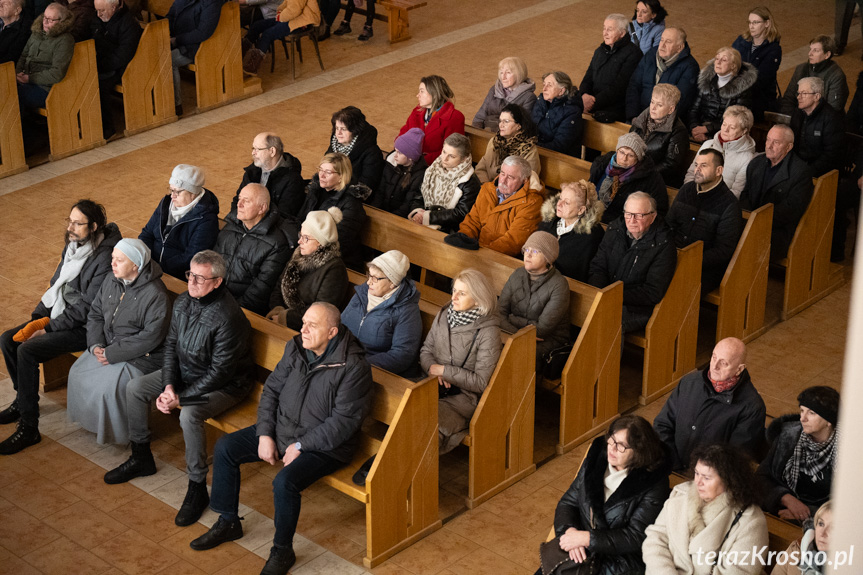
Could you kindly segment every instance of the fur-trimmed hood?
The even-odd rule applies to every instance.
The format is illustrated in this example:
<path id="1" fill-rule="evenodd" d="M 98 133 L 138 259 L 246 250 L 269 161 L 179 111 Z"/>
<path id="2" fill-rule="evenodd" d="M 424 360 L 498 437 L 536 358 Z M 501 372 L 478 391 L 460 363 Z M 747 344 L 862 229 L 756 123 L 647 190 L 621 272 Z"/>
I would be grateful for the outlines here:
<path id="1" fill-rule="evenodd" d="M 720 97 L 724 99 L 736 98 L 752 87 L 756 83 L 758 75 L 757 69 L 750 63 L 744 62 L 736 75 L 724 86 L 718 89 Z M 718 77 L 714 69 L 714 58 L 708 61 L 699 74 L 697 83 L 699 92 L 703 94 L 711 91 L 713 82 Z"/>
<path id="2" fill-rule="evenodd" d="M 590 234 L 595 226 L 600 222 L 605 209 L 604 203 L 597 199 L 593 204 L 577 222 L 573 228 L 572 232 L 580 234 Z M 558 192 L 543 202 L 541 209 L 542 222 L 549 222 L 557 219 L 556 212 L 556 205 L 561 193 Z"/>
<path id="3" fill-rule="evenodd" d="M 800 422 L 800 416 L 796 413 L 783 415 L 774 419 L 769 425 L 766 431 L 766 437 L 769 444 L 772 444 L 778 437 L 784 433 L 794 437 L 795 441 L 802 429 Z"/>
<path id="4" fill-rule="evenodd" d="M 31 32 L 35 34 L 41 34 L 48 37 L 56 37 L 66 33 L 70 33 L 76 17 L 70 12 L 67 18 L 63 19 L 55 24 L 47 34 L 43 29 L 44 13 L 36 17 L 31 26 Z"/>

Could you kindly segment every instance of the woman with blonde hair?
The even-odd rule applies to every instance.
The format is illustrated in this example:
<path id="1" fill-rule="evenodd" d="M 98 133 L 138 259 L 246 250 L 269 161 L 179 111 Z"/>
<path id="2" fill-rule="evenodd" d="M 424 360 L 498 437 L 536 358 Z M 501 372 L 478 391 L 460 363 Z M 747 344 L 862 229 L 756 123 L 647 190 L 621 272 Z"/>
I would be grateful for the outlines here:
<path id="1" fill-rule="evenodd" d="M 654 87 L 649 107 L 633 120 L 631 131 L 639 135 L 644 141 L 647 147 L 647 154 L 655 163 L 666 185 L 680 188 L 685 170 L 685 162 L 689 152 L 689 132 L 685 124 L 676 112 L 681 96 L 680 90 L 672 84 L 661 83 Z"/>
<path id="2" fill-rule="evenodd" d="M 494 132 L 498 132 L 498 123 L 501 112 L 505 106 L 512 104 L 520 106 L 529 117 L 536 101 L 534 81 L 529 78 L 526 63 L 519 57 L 507 57 L 500 61 L 498 67 L 498 80 L 490 89 L 483 103 L 471 122 L 473 126 Z"/>
<path id="3" fill-rule="evenodd" d="M 822 575 L 825 571 L 829 549 L 832 520 L 831 502 L 827 501 L 815 512 L 811 526 L 804 526 L 803 538 L 793 541 L 786 550 L 789 561 L 777 564 L 770 575 Z"/>
<path id="4" fill-rule="evenodd" d="M 550 233 L 557 238 L 559 245 L 559 255 L 555 265 L 562 274 L 578 281 L 587 282 L 590 263 L 593 258 L 604 235 L 601 221 L 605 206 L 598 198 L 594 184 L 585 180 L 574 182 L 565 182 L 561 184 L 561 191 L 545 201 L 542 207 L 542 221 L 537 229 Z"/>
<path id="5" fill-rule="evenodd" d="M 688 124 L 691 139 L 699 143 L 703 142 L 719 129 L 724 111 L 732 105 L 742 105 L 751 109 L 753 88 L 758 78 L 758 71 L 752 64 L 743 62 L 740 54 L 735 48 L 723 47 L 718 50 L 714 59 L 708 61 L 700 73 L 697 82 L 697 92 L 695 100 L 689 112 Z"/>

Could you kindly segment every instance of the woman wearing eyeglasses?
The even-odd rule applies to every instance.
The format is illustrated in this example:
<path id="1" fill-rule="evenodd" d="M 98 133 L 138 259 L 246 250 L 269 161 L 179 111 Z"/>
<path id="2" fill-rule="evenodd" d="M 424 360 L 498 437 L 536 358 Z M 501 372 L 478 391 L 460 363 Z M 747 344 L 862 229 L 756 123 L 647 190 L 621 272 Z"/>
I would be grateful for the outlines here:
<path id="1" fill-rule="evenodd" d="M 540 172 L 540 166 L 538 154 L 536 128 L 529 113 L 518 104 L 513 103 L 505 105 L 499 114 L 497 122 L 498 130 L 496 136 L 490 140 L 485 155 L 478 161 L 475 172 L 480 182 L 484 183 L 492 181 L 498 176 L 503 159 L 512 155 L 521 156 L 527 160 L 536 174 Z"/>
<path id="2" fill-rule="evenodd" d="M 555 539 L 542 546 L 540 555 L 544 566 L 564 562 L 556 573 L 567 573 L 567 569 L 587 563 L 592 567 L 579 572 L 607 575 L 619 574 L 633 575 L 645 572 L 641 551 L 646 529 L 658 516 L 669 493 L 668 475 L 671 470 L 667 454 L 658 436 L 649 423 L 640 416 L 626 415 L 613 421 L 604 436 L 593 441 L 574 480 L 557 505 L 554 521 Z"/>
<path id="3" fill-rule="evenodd" d="M 342 322 L 366 348 L 366 357 L 370 364 L 399 375 L 410 376 L 416 369 L 419 349 L 422 342 L 422 323 L 419 306 L 420 295 L 413 281 L 407 276 L 410 266 L 407 256 L 396 250 L 391 250 L 377 257 L 368 264 L 367 281 L 355 287 L 355 294 L 342 314 Z"/>
<path id="4" fill-rule="evenodd" d="M 151 258 L 158 263 L 164 272 L 185 281 L 184 273 L 188 270 L 193 256 L 200 251 L 211 249 L 215 244 L 219 230 L 219 201 L 215 195 L 204 187 L 205 180 L 203 171 L 195 166 L 180 164 L 175 167 L 169 180 L 168 193 L 160 202 L 155 211 L 139 236 L 151 251 Z"/>

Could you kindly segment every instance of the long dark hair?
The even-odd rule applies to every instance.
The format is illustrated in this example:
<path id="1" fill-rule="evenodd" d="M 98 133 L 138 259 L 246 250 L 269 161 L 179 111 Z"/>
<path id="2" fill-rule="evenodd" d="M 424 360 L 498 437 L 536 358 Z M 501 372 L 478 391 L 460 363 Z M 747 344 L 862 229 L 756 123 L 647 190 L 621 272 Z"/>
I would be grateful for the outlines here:
<path id="1" fill-rule="evenodd" d="M 520 106 L 511 102 L 502 108 L 501 113 L 506 112 L 511 115 L 515 123 L 521 126 L 521 133 L 526 137 L 532 137 L 536 135 L 536 127 L 530 115 Z"/>
<path id="2" fill-rule="evenodd" d="M 662 23 L 668 15 L 667 11 L 661 4 L 659 0 L 637 0 L 632 20 L 635 21 L 637 16 L 637 3 L 644 3 L 655 15 L 652 21 L 657 24 Z"/>
<path id="3" fill-rule="evenodd" d="M 691 455 L 692 469 L 699 462 L 714 469 L 723 483 L 732 505 L 740 509 L 745 509 L 752 505 L 757 505 L 760 500 L 760 495 L 752 461 L 737 448 L 724 444 L 718 444 L 698 447 Z"/>
<path id="4" fill-rule="evenodd" d="M 100 232 L 104 229 L 107 224 L 107 218 L 104 206 L 89 199 L 80 199 L 69 210 L 77 209 L 85 216 L 88 222 L 88 227 L 89 237 L 91 241 Z M 67 244 L 69 239 L 67 233 L 66 238 Z M 95 223 L 95 229 L 92 228 Z"/>
<path id="5" fill-rule="evenodd" d="M 665 453 L 660 439 L 656 431 L 643 417 L 635 415 L 624 415 L 614 420 L 609 427 L 605 435 L 606 441 L 619 431 L 627 430 L 627 441 L 633 451 L 633 455 L 629 469 L 645 468 L 650 471 L 657 469 L 663 462 L 665 458 Z"/>

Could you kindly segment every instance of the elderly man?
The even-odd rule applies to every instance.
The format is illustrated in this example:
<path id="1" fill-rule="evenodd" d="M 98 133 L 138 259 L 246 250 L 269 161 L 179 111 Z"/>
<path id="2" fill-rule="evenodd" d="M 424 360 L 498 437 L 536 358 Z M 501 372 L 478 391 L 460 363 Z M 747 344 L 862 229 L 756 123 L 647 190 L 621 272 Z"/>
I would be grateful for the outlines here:
<path id="1" fill-rule="evenodd" d="M 316 302 L 304 313 L 301 333 L 287 343 L 283 357 L 265 383 L 258 409 L 257 424 L 221 438 L 215 446 L 211 509 L 220 515 L 216 524 L 207 533 L 189 543 L 194 550 L 206 550 L 243 537 L 243 531 L 238 511 L 242 464 L 263 461 L 271 465 L 282 465 L 273 481 L 275 535 L 269 558 L 262 574 L 286 574 L 296 559 L 292 544 L 300 512 L 301 492 L 320 478 L 334 472 L 350 461 L 358 444 L 358 435 L 362 422 L 371 409 L 372 383 L 371 369 L 361 345 L 341 322 L 338 308 L 328 303 Z"/>
<path id="2" fill-rule="evenodd" d="M 270 209 L 270 198 L 268 190 L 262 184 L 247 184 L 240 193 L 236 211 L 226 214 L 225 224 L 219 233 L 214 250 L 224 257 L 227 269 L 224 282 L 241 307 L 264 316 L 269 309 L 269 298 L 292 253 L 291 242 L 282 228 L 283 221 L 278 212 Z"/>
<path id="3" fill-rule="evenodd" d="M 761 454 L 766 413 L 765 404 L 752 382 L 746 367 L 746 345 L 738 338 L 726 338 L 716 344 L 708 367 L 700 371 L 696 370 L 683 377 L 654 421 L 654 427 L 662 440 L 671 451 L 673 470 L 686 470 L 690 463 L 690 454 L 699 446 L 720 443 L 728 443 L 742 448 L 757 460 Z"/>
<path id="4" fill-rule="evenodd" d="M 605 122 L 626 121 L 625 112 L 626 91 L 630 78 L 642 57 L 641 50 L 631 40 L 628 32 L 629 18 L 621 14 L 609 14 L 603 23 L 603 42 L 595 51 L 589 66 L 580 85 L 578 94 L 582 99 L 584 111 Z"/>
<path id="5" fill-rule="evenodd" d="M 74 52 L 74 40 L 70 32 L 73 20 L 71 12 L 63 5 L 56 2 L 48 5 L 43 14 L 37 17 L 31 30 L 31 34 L 16 65 L 16 75 L 18 95 L 22 121 L 25 120 L 27 110 L 32 110 L 44 107 L 51 87 L 65 77 Z"/>
<path id="6" fill-rule="evenodd" d="M 704 243 L 701 280 L 703 293 L 708 293 L 718 287 L 735 250 L 743 228 L 742 213 L 737 198 L 723 181 L 724 159 L 720 152 L 712 148 L 705 148 L 698 153 L 694 162 L 694 180 L 683 185 L 670 208 L 665 221 L 672 230 L 676 247 L 682 248 L 700 239 Z"/>
<path id="7" fill-rule="evenodd" d="M 201 43 L 212 35 L 218 26 L 222 4 L 222 0 L 175 0 L 171 6 L 167 15 L 169 23 L 171 54 L 172 62 L 176 115 L 181 116 L 183 112 L 179 68 L 194 62 L 197 51 Z"/>
<path id="8" fill-rule="evenodd" d="M 166 414 L 178 407 L 182 407 L 179 417 L 185 444 L 185 456 L 189 481 L 187 493 L 175 520 L 178 526 L 191 525 L 199 519 L 209 502 L 206 479 L 208 473 L 205 425 L 205 420 L 221 413 L 243 399 L 250 389 L 250 353 L 251 325 L 224 284 L 225 266 L 223 258 L 215 251 L 207 250 L 194 255 L 188 273 L 188 290 L 175 299 L 169 331 L 164 344 L 163 369 L 129 381 L 126 388 L 127 413 L 132 452 L 128 460 L 105 474 L 104 481 L 109 484 L 123 483 L 137 477 L 156 474 L 156 467 L 150 448 L 151 437 L 148 420 L 151 405 L 154 399 L 158 410 Z"/>
<path id="9" fill-rule="evenodd" d="M 833 169 L 841 169 L 843 157 L 843 144 L 845 128 L 842 114 L 826 103 L 823 98 L 824 81 L 817 77 L 802 78 L 798 83 L 799 88 L 797 93 L 798 107 L 792 114 L 790 126 L 794 134 L 795 153 L 809 165 L 814 177 L 818 177 Z"/>
<path id="10" fill-rule="evenodd" d="M 23 11 L 25 4 L 25 0 L 0 0 L 0 64 L 7 62 L 17 63 L 31 33 L 30 28 L 31 22 L 24 17 Z"/>
<path id="11" fill-rule="evenodd" d="M 677 257 L 670 231 L 661 220 L 657 223 L 656 200 L 645 192 L 635 192 L 629 196 L 624 207 L 623 216 L 611 223 L 590 266 L 589 283 L 600 288 L 605 287 L 618 280 L 624 283 L 622 324 L 624 333 L 636 331 L 645 327 L 653 311 L 653 307 L 662 300 L 675 272 Z"/>
<path id="12" fill-rule="evenodd" d="M 252 148 L 252 163 L 244 169 L 244 176 L 231 203 L 231 211 L 235 212 L 241 190 L 250 183 L 260 184 L 266 187 L 270 195 L 270 204 L 278 210 L 282 217 L 296 216 L 305 199 L 305 184 L 301 172 L 302 166 L 299 159 L 284 151 L 282 141 L 276 134 L 264 132 L 259 134 L 254 138 Z"/>
<path id="13" fill-rule="evenodd" d="M 64 354 L 87 349 L 86 326 L 90 307 L 111 267 L 111 254 L 121 235 L 116 225 L 107 223 L 104 207 L 90 200 L 82 200 L 74 204 L 66 221 L 65 246 L 49 287 L 32 313 L 31 320 L 7 331 L 0 336 L 0 343 L 9 375 L 17 392 L 16 400 L 0 413 L 0 424 L 8 424 L 20 420 L 16 432 L 0 444 L 0 454 L 13 454 L 39 442 L 41 438 L 38 430 L 39 408 L 39 364 Z"/>
<path id="14" fill-rule="evenodd" d="M 143 31 L 134 16 L 120 0 L 93 0 L 97 18 L 91 23 L 90 32 L 95 42 L 104 139 L 108 139 L 116 133 L 111 112 L 110 99 L 114 86 L 122 82 L 123 73 L 135 54 Z"/>
<path id="15" fill-rule="evenodd" d="M 782 260 L 786 255 L 797 226 L 807 208 L 813 193 L 812 171 L 803 159 L 790 153 L 794 145 L 794 132 L 786 125 L 775 125 L 769 130 L 765 143 L 765 153 L 752 159 L 747 167 L 746 176 L 746 184 L 740 196 L 741 209 L 753 210 L 771 202 L 774 206 L 771 241 L 771 261 Z"/>
<path id="16" fill-rule="evenodd" d="M 519 257 L 524 243 L 537 226 L 541 219 L 540 212 L 543 201 L 543 185 L 533 174 L 530 164 L 521 156 L 508 156 L 502 163 L 499 176 L 493 181 L 483 184 L 474 205 L 461 224 L 458 233 L 447 236 L 446 242 L 461 247 L 471 247 L 476 250 L 476 244 L 508 255 Z"/>
<path id="17" fill-rule="evenodd" d="M 698 63 L 691 54 L 686 38 L 686 32 L 681 28 L 668 26 L 662 34 L 659 46 L 650 50 L 643 56 L 629 82 L 626 99 L 626 118 L 630 121 L 650 105 L 653 88 L 657 83 L 667 83 L 675 85 L 681 91 L 681 98 L 678 107 L 678 117 L 686 118 L 695 97 L 697 80 L 700 70 Z"/>
<path id="18" fill-rule="evenodd" d="M 824 89 L 821 98 L 839 112 L 844 114 L 846 103 L 849 95 L 849 91 L 845 74 L 841 67 L 832 59 L 834 50 L 833 41 L 829 36 L 819 35 L 811 40 L 809 46 L 808 61 L 797 66 L 780 103 L 781 112 L 788 115 L 792 114 L 799 104 L 797 97 L 799 79 L 807 77 L 820 77 L 824 82 Z"/>

